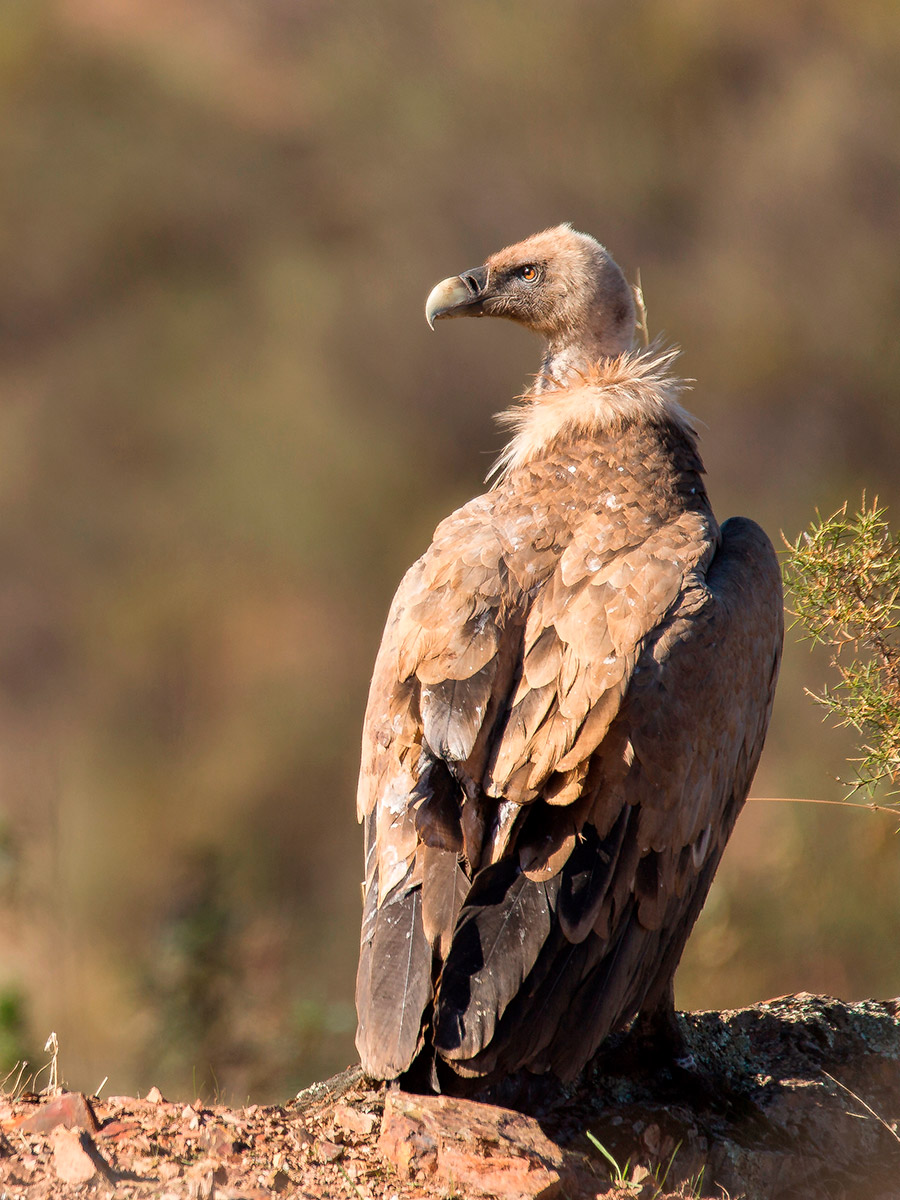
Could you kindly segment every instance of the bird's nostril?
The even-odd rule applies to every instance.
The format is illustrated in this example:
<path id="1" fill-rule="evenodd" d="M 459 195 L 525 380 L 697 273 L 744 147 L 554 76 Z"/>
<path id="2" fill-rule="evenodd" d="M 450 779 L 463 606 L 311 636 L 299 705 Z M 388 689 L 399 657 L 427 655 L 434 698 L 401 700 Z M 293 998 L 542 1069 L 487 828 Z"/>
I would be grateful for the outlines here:
<path id="1" fill-rule="evenodd" d="M 467 272 L 460 277 L 472 295 L 474 296 L 478 294 L 480 290 L 480 282 L 474 272 Z"/>

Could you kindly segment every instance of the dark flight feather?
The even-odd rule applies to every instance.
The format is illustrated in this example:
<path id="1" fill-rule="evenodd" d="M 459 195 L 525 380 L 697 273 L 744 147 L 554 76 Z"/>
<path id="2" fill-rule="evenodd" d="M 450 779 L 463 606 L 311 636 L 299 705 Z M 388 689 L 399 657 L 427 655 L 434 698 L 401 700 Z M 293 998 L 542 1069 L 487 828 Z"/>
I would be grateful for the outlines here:
<path id="1" fill-rule="evenodd" d="M 459 786 L 445 761 L 423 753 L 421 760 L 421 772 L 416 789 L 419 799 L 415 815 L 415 831 L 423 846 L 458 854 L 463 851 L 463 838 L 460 814 Z"/>
<path id="2" fill-rule="evenodd" d="M 380 907 L 367 957 L 368 977 L 362 995 L 374 1019 L 360 1024 L 361 1053 L 384 1064 L 393 1076 L 405 1070 L 420 1048 L 423 1040 L 422 1017 L 432 995 L 430 972 L 431 949 L 424 932 L 421 887 L 406 891 L 401 884 Z M 392 1014 L 389 1022 L 383 1018 L 386 1012 Z"/>
<path id="3" fill-rule="evenodd" d="M 555 886 L 530 881 L 509 858 L 483 870 L 476 878 L 462 910 L 442 972 L 435 1014 L 435 1045 L 445 1058 L 465 1059 L 473 1056 L 490 1041 L 494 1028 L 535 961 L 549 933 Z"/>

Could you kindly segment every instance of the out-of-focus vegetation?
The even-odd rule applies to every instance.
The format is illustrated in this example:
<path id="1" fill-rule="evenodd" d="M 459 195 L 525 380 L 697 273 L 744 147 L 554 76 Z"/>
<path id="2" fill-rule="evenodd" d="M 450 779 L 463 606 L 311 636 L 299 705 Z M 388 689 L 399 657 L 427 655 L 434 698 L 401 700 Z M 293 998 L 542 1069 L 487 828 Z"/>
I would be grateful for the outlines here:
<path id="1" fill-rule="evenodd" d="M 792 594 L 794 613 L 816 643 L 831 647 L 830 661 L 838 676 L 837 685 L 826 685 L 815 697 L 840 724 L 851 727 L 863 739 L 854 789 L 863 787 L 873 792 L 881 783 L 894 794 L 900 779 L 900 548 L 877 501 L 868 507 L 864 501 L 859 513 L 849 516 L 846 503 L 828 518 L 818 518 L 789 548 L 785 574 Z"/>
<path id="2" fill-rule="evenodd" d="M 893 0 L 638 1 L 627 5 L 461 0 L 454 4 L 209 0 L 12 0 L 0 8 L 0 814 L 0 990 L 24 997 L 10 1056 L 58 1031 L 63 1075 L 81 1088 L 214 1090 L 232 1099 L 276 1097 L 351 1061 L 361 852 L 353 811 L 358 736 L 371 664 L 392 590 L 443 514 L 476 492 L 500 441 L 491 419 L 538 366 L 538 345 L 504 322 L 455 323 L 430 334 L 421 307 L 433 282 L 540 228 L 566 219 L 602 238 L 632 278 L 639 266 L 655 332 L 682 344 L 717 512 L 753 515 L 776 537 L 865 487 L 889 503 L 898 498 L 900 29 Z M 803 988 L 851 996 L 898 994 L 899 847 L 890 818 L 822 806 L 749 803 L 677 979 L 681 1004 L 718 1007 Z M 833 797 L 851 739 L 823 724 L 802 689 L 820 689 L 825 662 L 790 644 L 757 795 Z"/>

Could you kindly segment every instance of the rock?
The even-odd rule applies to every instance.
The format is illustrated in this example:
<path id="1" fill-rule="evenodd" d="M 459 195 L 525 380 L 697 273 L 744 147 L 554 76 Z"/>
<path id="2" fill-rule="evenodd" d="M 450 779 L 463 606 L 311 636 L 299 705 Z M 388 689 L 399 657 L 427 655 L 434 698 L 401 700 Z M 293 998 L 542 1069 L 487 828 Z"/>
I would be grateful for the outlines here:
<path id="1" fill-rule="evenodd" d="M 574 1160 L 544 1134 L 535 1119 L 515 1111 L 473 1101 L 442 1096 L 415 1096 L 392 1090 L 386 1096 L 379 1150 L 398 1170 L 415 1177 L 419 1174 L 443 1186 L 462 1185 L 490 1197 L 540 1197 L 545 1200 L 558 1195 L 588 1194 L 574 1189 L 590 1185 L 592 1196 L 596 1194 L 598 1180 L 588 1181 L 582 1164 Z"/>
<path id="2" fill-rule="evenodd" d="M 311 1146 L 315 1140 L 313 1135 L 301 1122 L 291 1122 L 290 1126 L 291 1130 L 291 1134 L 296 1144 L 302 1147 Z"/>
<path id="3" fill-rule="evenodd" d="M 286 1190 L 290 1185 L 290 1179 L 288 1175 L 284 1170 L 279 1168 L 270 1173 L 266 1180 L 267 1188 L 279 1195 Z"/>
<path id="4" fill-rule="evenodd" d="M 848 1003 L 802 993 L 731 1012 L 679 1014 L 685 1059 L 675 1058 L 637 1033 L 612 1036 L 578 1084 L 564 1087 L 533 1078 L 505 1080 L 500 1095 L 516 1108 L 496 1106 L 497 1093 L 485 1093 L 480 1100 L 387 1092 L 379 1150 L 399 1170 L 435 1193 L 455 1185 L 495 1197 L 564 1195 L 573 1200 L 591 1200 L 611 1186 L 611 1165 L 588 1139 L 588 1132 L 621 1164 L 633 1194 L 648 1194 L 665 1175 L 667 1195 L 694 1195 L 702 1172 L 704 1195 L 727 1194 L 761 1200 L 896 1200 L 900 1191 L 900 1001 Z"/>
<path id="5" fill-rule="evenodd" d="M 60 1126 L 70 1129 L 80 1129 L 90 1133 L 97 1132 L 99 1125 L 91 1105 L 84 1094 L 79 1092 L 65 1092 L 48 1102 L 43 1104 L 34 1113 L 16 1122 L 17 1126 L 22 1132 L 47 1133 Z"/>
<path id="6" fill-rule="evenodd" d="M 328 1162 L 335 1162 L 340 1159 L 344 1152 L 344 1147 L 325 1139 L 321 1139 L 316 1142 L 315 1146 L 318 1157 L 323 1161 Z"/>
<path id="7" fill-rule="evenodd" d="M 368 1137 L 372 1132 L 375 1126 L 377 1118 L 371 1113 L 366 1113 L 344 1104 L 335 1104 L 333 1112 L 333 1119 L 335 1126 L 346 1132 L 362 1138 Z"/>
<path id="8" fill-rule="evenodd" d="M 82 1140 L 83 1135 L 76 1130 L 58 1126 L 51 1134 L 51 1141 L 54 1171 L 61 1182 L 72 1184 L 85 1184 L 97 1174 L 97 1165 L 94 1159 L 85 1149 Z"/>
<path id="9" fill-rule="evenodd" d="M 131 1143 L 139 1136 L 140 1126 L 138 1122 L 134 1121 L 111 1120 L 104 1123 L 98 1134 L 104 1141 L 113 1142 L 125 1141 Z"/>
<path id="10" fill-rule="evenodd" d="M 547 1106 L 541 1126 L 567 1148 L 581 1145 L 582 1131 L 590 1130 L 620 1162 L 664 1169 L 677 1144 L 666 1184 L 674 1189 L 704 1171 L 704 1186 L 715 1186 L 734 1196 L 819 1200 L 824 1196 L 871 1200 L 896 1196 L 900 1167 L 900 1139 L 893 1127 L 900 1116 L 900 1001 L 868 1001 L 852 1004 L 804 993 L 733 1011 L 679 1014 L 679 1027 L 692 1064 L 688 1069 L 651 1052 L 633 1035 L 611 1037 L 585 1077 L 561 1104 Z"/>
<path id="11" fill-rule="evenodd" d="M 220 1186 L 227 1182 L 228 1174 L 225 1168 L 208 1160 L 202 1160 L 190 1166 L 184 1173 L 184 1182 L 188 1200 L 212 1200 L 221 1194 L 219 1190 Z"/>
<path id="12" fill-rule="evenodd" d="M 149 1090 L 145 1098 L 147 1102 L 158 1105 L 166 1103 L 163 1096 L 158 1087 L 154 1085 Z"/>
<path id="13" fill-rule="evenodd" d="M 227 1158 L 235 1153 L 236 1145 L 235 1140 L 219 1127 L 215 1126 L 202 1128 L 199 1141 L 208 1151 L 212 1158 Z"/>
<path id="14" fill-rule="evenodd" d="M 295 1096 L 293 1104 L 301 1114 L 306 1109 L 327 1101 L 335 1101 L 362 1082 L 363 1076 L 361 1065 L 357 1064 L 324 1081 L 317 1082 L 302 1090 Z"/>
<path id="15" fill-rule="evenodd" d="M 198 1104 L 192 1105 L 185 1105 L 181 1112 L 181 1119 L 188 1123 L 188 1128 L 193 1131 L 199 1129 L 201 1122 L 201 1110 Z"/>

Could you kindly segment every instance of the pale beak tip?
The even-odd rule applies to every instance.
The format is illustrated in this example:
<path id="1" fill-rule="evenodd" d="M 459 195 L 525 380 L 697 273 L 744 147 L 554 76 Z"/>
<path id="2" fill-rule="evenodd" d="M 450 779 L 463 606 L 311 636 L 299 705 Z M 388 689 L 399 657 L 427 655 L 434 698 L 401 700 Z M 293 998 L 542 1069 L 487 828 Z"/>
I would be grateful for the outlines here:
<path id="1" fill-rule="evenodd" d="M 434 331 L 436 320 L 449 315 L 460 315 L 459 311 L 472 301 L 472 293 L 459 276 L 453 276 L 438 283 L 431 291 L 425 303 L 425 315 L 430 328 Z"/>

